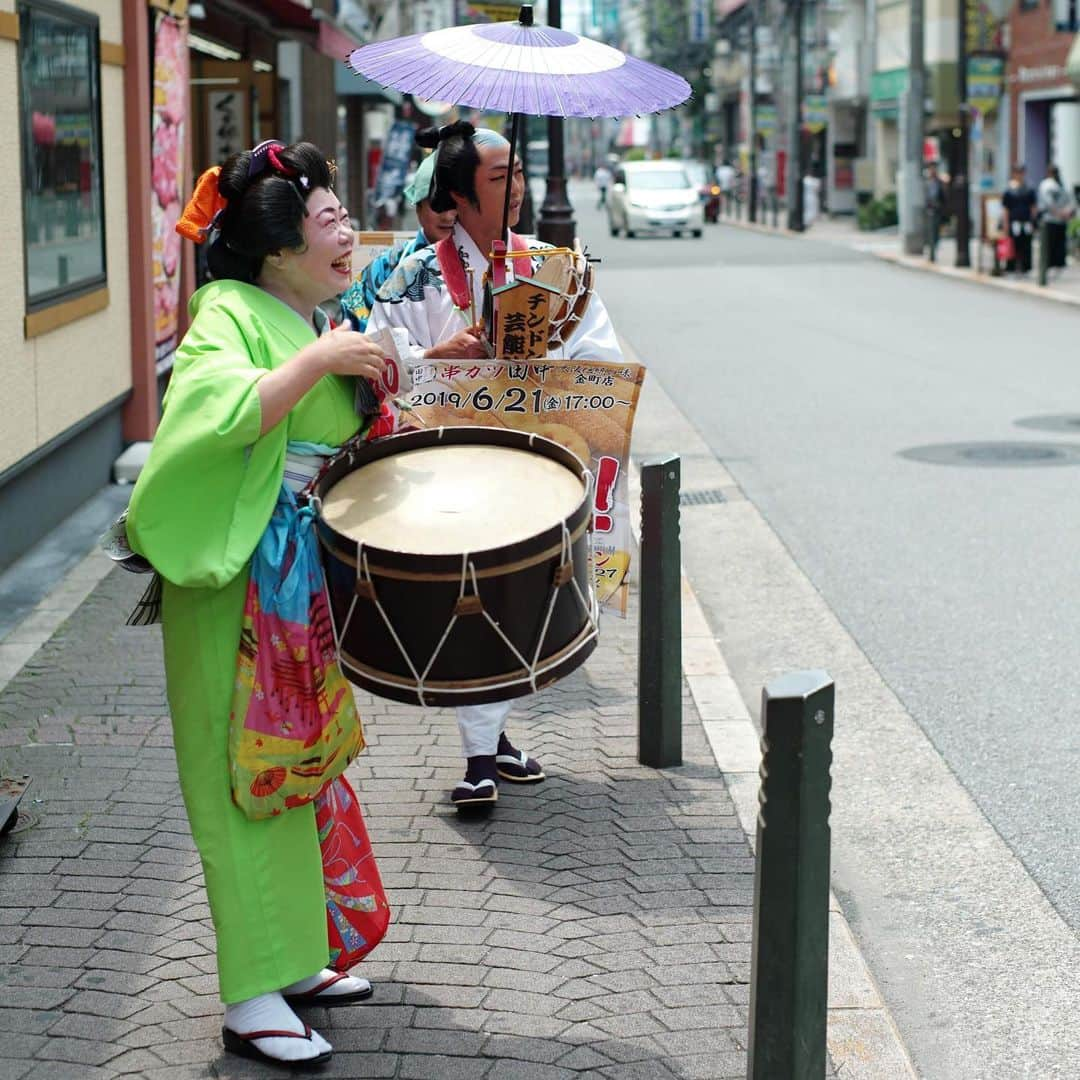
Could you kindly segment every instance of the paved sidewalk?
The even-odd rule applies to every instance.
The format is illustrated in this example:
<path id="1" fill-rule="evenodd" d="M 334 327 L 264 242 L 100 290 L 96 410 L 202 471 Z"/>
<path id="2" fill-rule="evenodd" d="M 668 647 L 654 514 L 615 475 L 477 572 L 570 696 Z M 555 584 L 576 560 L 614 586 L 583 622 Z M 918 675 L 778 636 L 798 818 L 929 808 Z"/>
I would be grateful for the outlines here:
<path id="1" fill-rule="evenodd" d="M 941 239 L 933 263 L 925 256 L 909 256 L 903 252 L 902 238 L 896 228 L 867 232 L 858 230 L 853 217 L 820 218 L 802 233 L 792 233 L 784 228 L 785 215 L 781 212 L 779 228 L 773 228 L 771 212 L 766 225 L 749 223 L 746 218 L 721 218 L 722 224 L 780 235 L 843 245 L 905 267 L 1065 304 L 1080 305 L 1080 264 L 1074 258 L 1062 272 L 1051 271 L 1046 286 L 1039 286 L 1037 272 L 1037 242 L 1033 254 L 1034 269 L 1026 275 L 1004 274 L 992 277 L 993 256 L 988 246 L 983 248 L 980 261 L 980 246 L 974 236 L 970 245 L 971 268 L 957 268 L 955 264 L 956 242 L 950 235 Z"/>
<path id="2" fill-rule="evenodd" d="M 753 859 L 689 693 L 684 691 L 684 767 L 657 772 L 636 765 L 636 613 L 627 621 L 605 619 L 603 642 L 587 666 L 515 713 L 511 730 L 545 765 L 550 779 L 531 791 L 507 790 L 490 819 L 462 822 L 446 804 L 446 793 L 459 776 L 459 747 L 452 715 L 361 698 L 371 748 L 352 769 L 396 916 L 388 937 L 362 968 L 378 987 L 371 1004 L 306 1014 L 338 1051 L 324 1076 L 488 1080 L 553 1080 L 575 1076 L 722 1079 L 745 1076 Z M 34 778 L 17 831 L 0 842 L 0 1080 L 139 1076 L 153 1080 L 267 1075 L 267 1069 L 222 1055 L 210 917 L 175 778 L 158 632 L 121 626 L 144 582 L 113 570 L 0 692 L 0 774 L 30 772 Z"/>

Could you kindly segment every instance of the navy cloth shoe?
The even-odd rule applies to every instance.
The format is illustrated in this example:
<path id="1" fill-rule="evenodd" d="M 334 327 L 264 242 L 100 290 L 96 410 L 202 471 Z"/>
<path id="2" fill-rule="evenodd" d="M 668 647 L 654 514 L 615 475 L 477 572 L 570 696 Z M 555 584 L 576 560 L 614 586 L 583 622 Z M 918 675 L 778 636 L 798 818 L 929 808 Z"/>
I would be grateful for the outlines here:
<path id="1" fill-rule="evenodd" d="M 500 736 L 495 762 L 499 778 L 510 782 L 528 784 L 541 782 L 546 778 L 541 765 L 536 760 L 529 757 L 524 751 L 520 751 L 512 745 L 504 732 Z"/>
<path id="2" fill-rule="evenodd" d="M 451 802 L 458 807 L 474 807 L 494 804 L 498 799 L 496 756 L 490 755 L 468 757 L 466 777 L 456 785 L 451 794 Z"/>

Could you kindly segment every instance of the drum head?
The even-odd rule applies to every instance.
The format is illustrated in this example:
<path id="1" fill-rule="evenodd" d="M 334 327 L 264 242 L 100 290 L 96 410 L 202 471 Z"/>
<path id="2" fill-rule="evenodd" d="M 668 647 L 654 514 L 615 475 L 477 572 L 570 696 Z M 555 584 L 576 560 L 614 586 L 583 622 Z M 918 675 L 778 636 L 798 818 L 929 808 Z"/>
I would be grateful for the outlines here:
<path id="1" fill-rule="evenodd" d="M 569 518 L 586 495 L 583 481 L 558 461 L 527 450 L 498 446 L 470 445 L 442 445 L 412 450 L 368 463 L 340 480 L 322 498 L 322 519 L 339 533 L 368 547 L 420 555 L 450 555 L 512 545 L 545 531 Z"/>

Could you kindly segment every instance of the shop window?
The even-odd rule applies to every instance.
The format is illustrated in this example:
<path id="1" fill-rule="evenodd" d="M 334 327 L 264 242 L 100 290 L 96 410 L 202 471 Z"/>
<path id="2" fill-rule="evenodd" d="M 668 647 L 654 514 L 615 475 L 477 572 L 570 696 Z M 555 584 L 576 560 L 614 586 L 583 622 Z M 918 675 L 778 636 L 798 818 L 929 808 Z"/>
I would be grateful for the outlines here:
<path id="1" fill-rule="evenodd" d="M 100 107 L 99 29 L 97 16 L 49 0 L 19 2 L 19 61 L 25 282 L 27 307 L 31 312 L 103 284 L 106 278 Z"/>
<path id="2" fill-rule="evenodd" d="M 1078 0 L 1053 0 L 1053 10 L 1055 26 L 1058 31 L 1074 33 L 1079 29 L 1078 22 Z"/>

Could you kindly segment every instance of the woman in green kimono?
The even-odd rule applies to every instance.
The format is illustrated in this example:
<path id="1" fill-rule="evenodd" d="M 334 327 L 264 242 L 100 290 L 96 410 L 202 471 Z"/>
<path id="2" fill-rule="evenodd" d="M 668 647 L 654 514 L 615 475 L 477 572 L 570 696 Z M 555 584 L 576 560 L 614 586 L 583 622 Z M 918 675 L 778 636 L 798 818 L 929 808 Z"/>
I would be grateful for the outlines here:
<path id="1" fill-rule="evenodd" d="M 232 803 L 227 752 L 230 710 L 250 558 L 272 515 L 285 472 L 287 442 L 337 446 L 358 432 L 353 376 L 377 379 L 383 370 L 382 350 L 348 326 L 333 329 L 317 305 L 341 292 L 351 282 L 352 233 L 348 215 L 332 190 L 331 168 L 314 145 L 265 143 L 204 174 L 177 230 L 198 241 L 210 237 L 208 264 L 215 279 L 191 297 L 192 324 L 178 350 L 161 422 L 145 469 L 132 495 L 127 525 L 130 546 L 149 560 L 163 578 L 162 615 L 166 676 L 181 789 L 203 867 L 216 933 L 226 1048 L 248 1056 L 301 1063 L 324 1062 L 332 1047 L 298 1018 L 289 1003 L 341 1004 L 371 995 L 368 981 L 330 971 L 323 871 L 313 803 L 264 820 L 250 820 Z"/>

